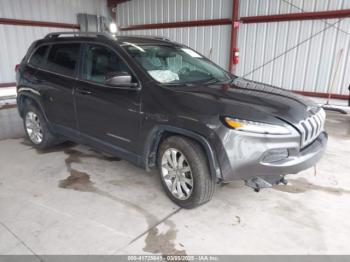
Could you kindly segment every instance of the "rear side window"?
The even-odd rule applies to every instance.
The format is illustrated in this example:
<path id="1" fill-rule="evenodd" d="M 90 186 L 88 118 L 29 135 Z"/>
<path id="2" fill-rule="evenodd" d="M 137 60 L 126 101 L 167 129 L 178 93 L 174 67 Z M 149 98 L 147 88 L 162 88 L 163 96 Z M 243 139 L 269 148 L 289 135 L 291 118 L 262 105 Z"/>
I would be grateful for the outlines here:
<path id="1" fill-rule="evenodd" d="M 56 44 L 52 45 L 51 49 L 48 56 L 46 67 L 50 71 L 69 76 L 74 76 L 75 70 L 77 63 L 79 55 L 80 44 L 71 43 L 73 44 Z"/>
<path id="2" fill-rule="evenodd" d="M 48 49 L 48 46 L 46 45 L 38 48 L 31 57 L 29 61 L 29 64 L 39 67 L 44 64 L 44 60 Z"/>

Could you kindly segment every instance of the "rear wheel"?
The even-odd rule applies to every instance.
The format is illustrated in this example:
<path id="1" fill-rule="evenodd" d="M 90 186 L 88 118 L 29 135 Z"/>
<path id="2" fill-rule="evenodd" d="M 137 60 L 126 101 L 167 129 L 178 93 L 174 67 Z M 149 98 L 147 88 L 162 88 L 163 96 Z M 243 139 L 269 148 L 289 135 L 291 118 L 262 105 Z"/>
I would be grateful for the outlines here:
<path id="1" fill-rule="evenodd" d="M 29 104 L 24 107 L 24 119 L 23 117 L 24 124 L 24 128 L 28 138 L 35 148 L 41 149 L 45 149 L 53 146 L 63 142 L 64 140 L 51 133 L 41 111 L 37 109 L 34 105 Z"/>
<path id="2" fill-rule="evenodd" d="M 200 145 L 189 139 L 178 136 L 172 136 L 163 141 L 160 147 L 157 160 L 160 175 L 163 187 L 170 199 L 178 205 L 185 208 L 193 208 L 207 202 L 211 199 L 215 189 L 216 179 L 210 173 L 206 156 Z"/>

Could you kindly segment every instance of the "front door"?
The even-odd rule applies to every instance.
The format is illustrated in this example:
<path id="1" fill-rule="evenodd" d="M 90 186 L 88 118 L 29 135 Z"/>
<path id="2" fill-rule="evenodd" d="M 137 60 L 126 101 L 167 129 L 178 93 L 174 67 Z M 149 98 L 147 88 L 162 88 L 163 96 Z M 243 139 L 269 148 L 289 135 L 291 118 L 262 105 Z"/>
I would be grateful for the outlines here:
<path id="1" fill-rule="evenodd" d="M 76 85 L 75 96 L 79 129 L 82 135 L 90 139 L 106 146 L 114 147 L 116 150 L 137 153 L 140 119 L 140 93 L 135 90 L 118 89 L 118 87 L 112 87 L 105 84 L 106 76 L 114 73 L 125 72 L 132 74 L 128 66 L 113 49 L 104 45 L 94 44 L 86 44 L 83 51 L 82 68 L 81 76 Z M 136 82 L 134 75 L 132 80 Z"/>

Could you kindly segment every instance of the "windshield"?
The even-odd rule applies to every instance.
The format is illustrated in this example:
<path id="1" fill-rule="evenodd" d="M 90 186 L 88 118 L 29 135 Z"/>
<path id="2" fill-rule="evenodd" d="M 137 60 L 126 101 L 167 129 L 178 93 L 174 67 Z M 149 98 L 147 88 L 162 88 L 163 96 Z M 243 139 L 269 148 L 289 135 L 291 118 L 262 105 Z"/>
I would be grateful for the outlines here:
<path id="1" fill-rule="evenodd" d="M 230 80 L 228 73 L 201 55 L 189 48 L 178 46 L 154 45 L 138 45 L 131 43 L 124 42 L 122 46 L 148 73 L 152 78 L 161 83 L 168 84 L 176 84 L 214 82 L 221 82 Z"/>

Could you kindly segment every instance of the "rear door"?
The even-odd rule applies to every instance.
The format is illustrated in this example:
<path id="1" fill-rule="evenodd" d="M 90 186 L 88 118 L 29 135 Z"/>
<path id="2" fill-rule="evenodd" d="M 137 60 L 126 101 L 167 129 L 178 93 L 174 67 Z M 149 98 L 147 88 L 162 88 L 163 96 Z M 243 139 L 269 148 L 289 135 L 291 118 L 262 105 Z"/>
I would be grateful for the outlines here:
<path id="1" fill-rule="evenodd" d="M 28 63 L 19 70 L 16 75 L 18 86 L 20 89 L 25 88 L 31 88 L 35 90 L 40 91 L 41 86 L 36 75 L 38 71 L 45 62 L 50 45 L 40 45 L 40 46 L 31 51 L 30 57 Z"/>
<path id="2" fill-rule="evenodd" d="M 56 44 L 52 44 L 48 54 L 46 62 L 42 64 L 36 75 L 36 79 L 41 87 L 41 93 L 44 103 L 45 110 L 48 118 L 51 123 L 56 125 L 56 126 L 60 131 L 77 129 L 75 108 L 73 96 L 73 92 L 76 81 L 77 68 L 81 43 L 58 43 Z"/>
<path id="3" fill-rule="evenodd" d="M 85 44 L 82 55 L 82 72 L 80 78 L 77 82 L 75 94 L 79 129 L 81 133 L 91 139 L 120 151 L 128 151 L 132 153 L 137 153 L 138 140 L 140 120 L 140 105 L 141 101 L 139 92 L 135 90 L 126 90 L 110 87 L 105 84 L 106 76 L 112 73 L 125 72 L 130 73 L 133 77 L 133 81 L 137 82 L 136 78 L 126 63 L 113 48 L 105 45 L 94 43 L 89 44 Z"/>

